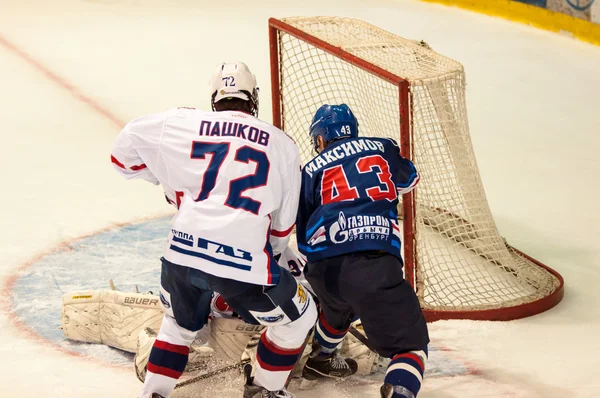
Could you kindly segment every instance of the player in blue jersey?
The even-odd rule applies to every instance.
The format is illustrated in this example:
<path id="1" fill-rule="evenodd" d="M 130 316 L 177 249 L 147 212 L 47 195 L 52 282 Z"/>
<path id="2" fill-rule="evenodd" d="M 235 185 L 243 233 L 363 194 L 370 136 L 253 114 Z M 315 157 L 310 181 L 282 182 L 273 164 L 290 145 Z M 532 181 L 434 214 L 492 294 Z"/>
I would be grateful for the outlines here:
<path id="1" fill-rule="evenodd" d="M 337 356 L 337 348 L 348 331 L 352 321 L 359 316 L 371 346 L 382 356 L 391 358 L 381 390 L 381 396 L 385 398 L 415 398 L 420 389 L 427 357 L 428 331 L 416 294 L 403 277 L 400 234 L 397 215 L 398 195 L 411 191 L 420 179 L 414 164 L 400 155 L 398 144 L 391 139 L 359 137 L 357 120 L 348 106 L 342 105 L 324 105 L 317 110 L 310 127 L 310 135 L 318 155 L 303 168 L 299 210 L 297 220 L 298 249 L 309 258 L 304 273 L 319 299 L 321 311 L 315 330 L 313 350 L 303 370 L 303 375 L 308 378 L 348 376 L 354 369 Z"/>

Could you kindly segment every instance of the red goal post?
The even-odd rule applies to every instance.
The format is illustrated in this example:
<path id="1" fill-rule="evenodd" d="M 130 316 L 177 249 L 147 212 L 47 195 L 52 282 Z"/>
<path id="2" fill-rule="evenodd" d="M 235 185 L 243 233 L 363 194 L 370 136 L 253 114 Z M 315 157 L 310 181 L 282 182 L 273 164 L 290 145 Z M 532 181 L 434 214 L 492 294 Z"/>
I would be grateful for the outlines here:
<path id="1" fill-rule="evenodd" d="M 359 20 L 333 17 L 269 19 L 269 29 L 273 123 L 291 135 L 298 143 L 304 163 L 312 157 L 311 146 L 307 131 L 312 116 L 320 104 L 346 102 L 359 118 L 361 135 L 389 137 L 400 141 L 401 154 L 415 163 L 421 174 L 421 182 L 415 191 L 402 197 L 403 254 L 406 278 L 416 290 L 428 320 L 453 319 L 510 320 L 540 313 L 556 305 L 564 295 L 563 278 L 555 271 L 508 245 L 498 233 L 484 194 L 470 140 L 466 115 L 463 65 L 433 51 L 425 44 L 404 39 Z"/>

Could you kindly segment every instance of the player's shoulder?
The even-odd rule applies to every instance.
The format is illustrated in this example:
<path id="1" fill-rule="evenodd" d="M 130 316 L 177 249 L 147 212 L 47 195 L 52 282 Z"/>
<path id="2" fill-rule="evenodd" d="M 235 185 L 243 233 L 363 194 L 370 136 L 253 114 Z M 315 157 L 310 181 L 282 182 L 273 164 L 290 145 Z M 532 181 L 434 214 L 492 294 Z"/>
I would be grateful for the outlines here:
<path id="1" fill-rule="evenodd" d="M 387 137 L 371 137 L 370 139 L 374 140 L 381 143 L 387 148 L 393 148 L 397 150 L 399 150 L 399 145 L 397 141 L 391 138 Z"/>
<path id="2" fill-rule="evenodd" d="M 386 159 L 396 158 L 400 157 L 400 149 L 399 145 L 397 141 L 391 138 L 383 137 L 374 137 L 370 139 L 376 143 L 379 150 Z"/>
<path id="3" fill-rule="evenodd" d="M 191 119 L 195 121 L 199 119 L 204 119 L 212 117 L 215 112 L 210 111 L 206 111 L 192 107 L 182 106 L 183 107 L 172 108 L 165 112 L 167 118 L 182 119 Z"/>
<path id="4" fill-rule="evenodd" d="M 164 112 L 154 113 L 138 117 L 130 121 L 126 126 L 130 128 L 150 126 L 164 122 L 166 118 L 169 111 L 162 111 Z"/>
<path id="5" fill-rule="evenodd" d="M 127 124 L 128 127 L 149 127 L 164 124 L 166 120 L 173 117 L 178 118 L 185 118 L 198 115 L 200 116 L 204 113 L 209 113 L 190 107 L 176 107 L 178 108 L 173 108 L 160 112 L 150 114 L 140 117 L 134 119 Z"/>
<path id="6" fill-rule="evenodd" d="M 272 133 L 272 135 L 276 137 L 276 139 L 289 146 L 297 146 L 295 140 L 289 135 L 279 128 L 270 123 L 264 121 L 260 119 L 256 118 L 256 119 L 264 128 L 266 130 Z"/>
<path id="7" fill-rule="evenodd" d="M 269 123 L 257 118 L 255 118 L 260 128 L 268 133 L 270 137 L 271 146 L 273 150 L 279 153 L 283 159 L 292 160 L 295 162 L 299 162 L 300 155 L 298 146 L 292 137 L 279 128 Z"/>
<path id="8" fill-rule="evenodd" d="M 124 126 L 122 133 L 132 137 L 142 137 L 159 136 L 162 132 L 164 125 L 170 111 L 162 111 L 164 112 L 155 113 L 136 118 L 132 120 Z"/>
<path id="9" fill-rule="evenodd" d="M 147 115 L 137 118 L 129 122 L 123 129 L 128 135 L 144 137 L 155 136 L 157 137 L 163 134 L 166 126 L 195 126 L 198 120 L 202 119 L 208 112 L 189 107 L 176 107 L 160 112 Z"/>

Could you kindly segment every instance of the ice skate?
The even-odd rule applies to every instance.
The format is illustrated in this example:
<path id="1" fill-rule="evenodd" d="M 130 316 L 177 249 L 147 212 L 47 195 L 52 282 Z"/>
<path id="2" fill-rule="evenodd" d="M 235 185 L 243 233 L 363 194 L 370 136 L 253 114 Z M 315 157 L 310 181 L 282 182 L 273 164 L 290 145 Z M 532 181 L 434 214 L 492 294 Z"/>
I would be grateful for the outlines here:
<path id="1" fill-rule="evenodd" d="M 319 355 L 321 348 L 317 343 L 313 343 L 313 351 L 310 355 L 303 369 L 302 374 L 303 378 L 309 380 L 313 380 L 324 377 L 333 378 L 344 378 L 356 373 L 358 366 L 357 362 L 353 359 L 349 358 L 343 358 L 337 350 L 327 356 Z"/>
<path id="2" fill-rule="evenodd" d="M 253 377 L 251 377 L 252 368 L 252 364 L 247 364 L 244 368 L 244 373 L 246 381 L 244 388 L 244 393 L 243 398 L 295 398 L 295 395 L 285 389 L 286 388 L 276 391 L 270 391 L 261 386 L 256 385 L 252 384 L 253 382 Z"/>
<path id="3" fill-rule="evenodd" d="M 401 386 L 394 386 L 388 383 L 386 383 L 381 386 L 380 390 L 381 398 L 416 398 L 412 392 Z"/>

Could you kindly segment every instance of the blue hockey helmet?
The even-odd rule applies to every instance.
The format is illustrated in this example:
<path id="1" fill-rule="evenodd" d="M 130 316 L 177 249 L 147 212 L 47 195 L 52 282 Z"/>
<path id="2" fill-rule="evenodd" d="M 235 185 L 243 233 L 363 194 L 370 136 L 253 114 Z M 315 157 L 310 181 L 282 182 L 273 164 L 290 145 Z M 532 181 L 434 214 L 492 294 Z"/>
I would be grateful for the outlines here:
<path id="1" fill-rule="evenodd" d="M 318 151 L 317 137 L 321 136 L 326 143 L 342 138 L 352 138 L 358 136 L 358 122 L 348 105 L 344 104 L 336 105 L 323 104 L 316 112 L 311 123 L 309 133 L 313 141 L 314 148 Z"/>

